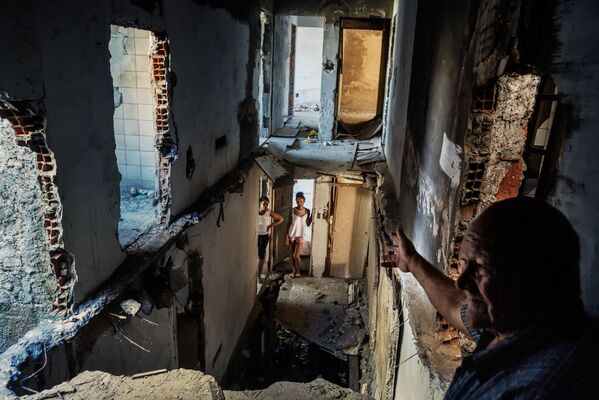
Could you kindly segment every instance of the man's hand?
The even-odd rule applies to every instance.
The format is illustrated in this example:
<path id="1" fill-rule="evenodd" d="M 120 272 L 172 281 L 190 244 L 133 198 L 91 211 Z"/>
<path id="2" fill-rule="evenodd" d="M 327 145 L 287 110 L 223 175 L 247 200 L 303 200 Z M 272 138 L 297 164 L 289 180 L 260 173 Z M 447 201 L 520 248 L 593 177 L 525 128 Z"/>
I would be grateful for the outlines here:
<path id="1" fill-rule="evenodd" d="M 289 246 L 290 244 L 290 240 L 289 236 L 286 236 L 286 245 Z"/>
<path id="2" fill-rule="evenodd" d="M 398 268 L 403 272 L 410 272 L 410 266 L 419 255 L 415 249 L 414 245 L 407 237 L 401 228 L 398 228 L 395 233 L 390 236 L 394 242 L 394 245 L 386 246 L 385 251 L 386 254 L 383 260 L 382 266 L 390 268 Z"/>

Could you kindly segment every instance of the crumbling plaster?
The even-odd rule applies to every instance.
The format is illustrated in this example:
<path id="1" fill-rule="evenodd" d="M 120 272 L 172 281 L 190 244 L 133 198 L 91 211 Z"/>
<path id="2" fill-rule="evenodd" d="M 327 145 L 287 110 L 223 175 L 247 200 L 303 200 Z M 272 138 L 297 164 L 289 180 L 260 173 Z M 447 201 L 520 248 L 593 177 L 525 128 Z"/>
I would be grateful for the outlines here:
<path id="1" fill-rule="evenodd" d="M 521 163 L 527 137 L 527 127 L 535 105 L 536 94 L 540 81 L 540 77 L 531 74 L 521 75 L 512 74 L 501 76 L 497 82 L 497 97 L 495 111 L 489 115 L 489 120 L 485 122 L 488 132 L 480 133 L 474 128 L 465 140 L 465 145 L 470 147 L 469 156 L 476 160 L 477 153 L 486 159 L 485 168 L 482 180 L 479 212 L 502 197 L 499 192 L 501 184 L 512 167 L 514 163 Z M 521 173 L 513 177 L 517 189 L 522 178 Z M 473 143 L 472 137 L 475 132 L 481 136 Z M 478 151 L 479 145 L 482 151 Z"/>
<path id="2" fill-rule="evenodd" d="M 36 154 L 29 148 L 17 145 L 17 139 L 11 123 L 5 119 L 0 119 L 0 190 L 2 197 L 0 211 L 0 316 L 3 325 L 0 331 L 0 354 L 15 342 L 28 330 L 35 326 L 40 319 L 50 317 L 51 306 L 55 293 L 55 279 L 50 261 L 49 245 L 44 224 L 44 214 L 45 210 L 42 191 L 38 181 Z"/>

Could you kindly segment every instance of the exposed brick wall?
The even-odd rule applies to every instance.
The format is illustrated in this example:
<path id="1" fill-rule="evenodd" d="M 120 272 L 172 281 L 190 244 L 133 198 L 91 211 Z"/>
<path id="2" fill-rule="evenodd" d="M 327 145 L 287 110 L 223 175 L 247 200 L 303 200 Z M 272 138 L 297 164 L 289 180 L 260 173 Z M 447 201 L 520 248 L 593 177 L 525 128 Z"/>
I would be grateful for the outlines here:
<path id="1" fill-rule="evenodd" d="M 159 210 L 159 219 L 161 223 L 168 223 L 170 219 L 170 213 L 172 201 L 170 176 L 171 172 L 171 164 L 177 157 L 176 143 L 174 133 L 170 128 L 169 96 L 170 92 L 169 79 L 169 44 L 165 35 L 154 33 L 150 55 L 151 61 L 151 68 L 155 98 L 155 114 L 156 146 L 159 152 L 158 178 Z"/>
<path id="2" fill-rule="evenodd" d="M 50 252 L 50 260 L 56 281 L 56 295 L 52 307 L 52 311 L 66 312 L 71 305 L 73 288 L 76 278 L 73 256 L 63 246 L 62 209 L 58 192 L 55 182 L 56 170 L 56 164 L 53 153 L 47 146 L 45 128 L 45 117 L 39 113 L 34 113 L 25 103 L 11 104 L 0 102 L 0 117 L 8 119 L 13 126 L 17 139 L 17 145 L 30 148 L 36 155 L 38 175 L 38 180 L 42 191 L 44 206 L 44 227 L 46 231 Z"/>
<path id="3" fill-rule="evenodd" d="M 533 111 L 538 85 L 540 81 L 539 77 L 532 75 L 520 75 L 512 74 L 493 79 L 483 86 L 474 89 L 473 102 L 471 109 L 471 128 L 465 137 L 464 156 L 460 194 L 460 204 L 446 266 L 445 273 L 454 280 L 458 277 L 460 245 L 470 222 L 489 205 L 496 201 L 517 196 L 526 167 L 523 158 L 529 120 Z M 441 347 L 441 353 L 458 358 L 464 353 L 473 351 L 473 343 L 438 315 L 436 337 Z"/>

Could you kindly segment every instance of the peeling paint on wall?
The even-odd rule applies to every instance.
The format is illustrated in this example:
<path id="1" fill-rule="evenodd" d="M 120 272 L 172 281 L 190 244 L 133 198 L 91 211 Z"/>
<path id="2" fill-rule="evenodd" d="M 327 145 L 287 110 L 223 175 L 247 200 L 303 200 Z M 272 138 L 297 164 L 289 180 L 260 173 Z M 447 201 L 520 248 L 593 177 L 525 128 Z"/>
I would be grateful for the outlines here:
<path id="1" fill-rule="evenodd" d="M 434 191 L 434 186 L 431 180 L 424 171 L 420 170 L 418 185 L 417 203 L 418 211 L 428 218 L 428 225 L 433 236 L 437 237 L 440 225 L 440 214 L 443 207 L 443 200 L 436 195 Z"/>
<path id="2" fill-rule="evenodd" d="M 451 187 L 457 187 L 460 179 L 461 165 L 461 160 L 462 148 L 449 140 L 445 131 L 443 134 L 443 140 L 439 163 L 440 167 L 451 180 Z"/>

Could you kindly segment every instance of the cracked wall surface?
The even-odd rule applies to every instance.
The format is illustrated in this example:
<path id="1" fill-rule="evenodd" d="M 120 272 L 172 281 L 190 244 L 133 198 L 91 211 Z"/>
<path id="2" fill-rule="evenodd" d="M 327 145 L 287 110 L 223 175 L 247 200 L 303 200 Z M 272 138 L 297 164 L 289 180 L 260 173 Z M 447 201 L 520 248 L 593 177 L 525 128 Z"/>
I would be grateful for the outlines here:
<path id="1" fill-rule="evenodd" d="M 2 322 L 0 330 L 0 354 L 42 318 L 49 317 L 55 293 L 55 284 L 50 261 L 50 247 L 44 227 L 44 219 L 45 207 L 42 190 L 39 184 L 36 154 L 28 148 L 17 144 L 17 138 L 12 124 L 6 119 L 0 118 L 0 191 L 2 205 L 0 209 L 0 318 Z"/>

